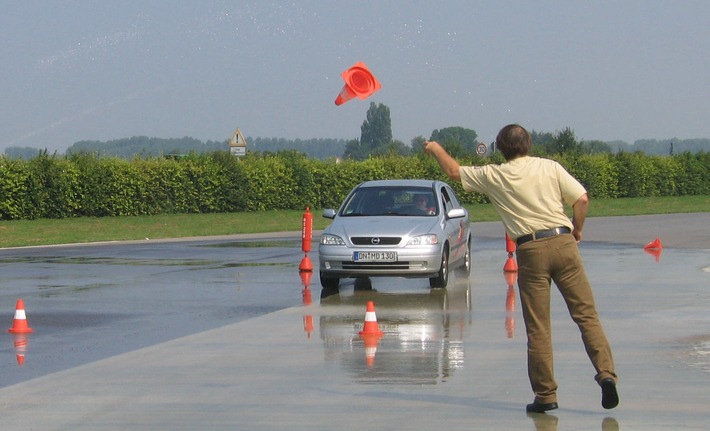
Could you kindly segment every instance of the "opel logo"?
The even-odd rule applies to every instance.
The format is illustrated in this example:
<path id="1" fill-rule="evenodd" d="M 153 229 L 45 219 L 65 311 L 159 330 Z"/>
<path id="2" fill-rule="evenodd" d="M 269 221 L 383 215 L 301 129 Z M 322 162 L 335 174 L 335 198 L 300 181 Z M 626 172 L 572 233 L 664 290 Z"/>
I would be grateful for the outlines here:
<path id="1" fill-rule="evenodd" d="M 380 238 L 376 237 L 372 237 L 374 238 L 371 238 L 371 242 L 373 245 L 377 245 L 380 244 Z"/>

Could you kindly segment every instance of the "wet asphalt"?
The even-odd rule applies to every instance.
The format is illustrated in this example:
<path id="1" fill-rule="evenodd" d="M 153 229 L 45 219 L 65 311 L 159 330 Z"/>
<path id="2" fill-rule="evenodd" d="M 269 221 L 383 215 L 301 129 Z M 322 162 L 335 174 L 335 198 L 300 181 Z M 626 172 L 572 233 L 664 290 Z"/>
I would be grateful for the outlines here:
<path id="1" fill-rule="evenodd" d="M 316 273 L 301 273 L 300 233 L 253 235 L 8 249 L 0 250 L 0 314 L 10 329 L 17 298 L 23 298 L 31 334 L 0 336 L 0 422 L 3 430 L 86 430 L 357 429 L 616 430 L 707 429 L 710 413 L 710 250 L 709 213 L 682 215 L 588 218 L 581 250 L 596 297 L 598 309 L 616 358 L 621 404 L 614 410 L 602 410 L 592 367 L 559 295 L 553 295 L 553 328 L 560 409 L 545 415 L 526 415 L 524 405 L 533 399 L 526 377 L 525 337 L 513 275 L 502 272 L 507 256 L 500 223 L 474 223 L 473 268 L 469 278 L 452 277 L 446 290 L 429 290 L 427 279 L 373 278 L 371 291 L 346 281 L 337 292 L 323 292 L 318 284 L 316 246 L 309 255 Z M 378 323 L 384 335 L 375 341 L 360 338 L 366 303 L 374 301 Z M 661 254 L 646 252 L 642 246 L 658 238 L 663 245 Z"/>

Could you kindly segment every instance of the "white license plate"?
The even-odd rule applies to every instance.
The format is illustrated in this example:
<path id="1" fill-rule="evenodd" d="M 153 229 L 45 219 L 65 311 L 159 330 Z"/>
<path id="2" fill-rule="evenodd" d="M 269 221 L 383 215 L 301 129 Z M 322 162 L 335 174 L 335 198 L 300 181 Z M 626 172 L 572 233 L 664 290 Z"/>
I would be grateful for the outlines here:
<path id="1" fill-rule="evenodd" d="M 393 262 L 397 261 L 397 252 L 383 252 L 357 251 L 353 253 L 353 261 L 360 262 Z"/>

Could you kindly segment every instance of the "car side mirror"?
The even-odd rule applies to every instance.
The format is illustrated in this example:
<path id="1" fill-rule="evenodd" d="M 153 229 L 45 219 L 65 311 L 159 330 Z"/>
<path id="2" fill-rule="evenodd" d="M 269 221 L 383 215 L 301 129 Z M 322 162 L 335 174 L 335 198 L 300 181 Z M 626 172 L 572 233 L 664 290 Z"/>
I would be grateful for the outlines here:
<path id="1" fill-rule="evenodd" d="M 446 215 L 448 216 L 446 217 L 450 219 L 458 218 L 462 218 L 466 216 L 466 210 L 462 208 L 456 208 L 449 210 Z"/>
<path id="2" fill-rule="evenodd" d="M 324 211 L 323 209 L 322 217 L 330 219 L 334 219 L 336 214 L 336 211 L 333 209 L 325 209 Z"/>

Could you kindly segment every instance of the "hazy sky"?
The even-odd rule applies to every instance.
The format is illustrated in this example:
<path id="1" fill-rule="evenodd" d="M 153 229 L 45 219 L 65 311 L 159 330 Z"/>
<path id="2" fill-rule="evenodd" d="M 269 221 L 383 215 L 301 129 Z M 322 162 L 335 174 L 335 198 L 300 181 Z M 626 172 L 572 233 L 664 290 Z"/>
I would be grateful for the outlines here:
<path id="1" fill-rule="evenodd" d="M 502 125 L 516 121 L 532 130 L 552 132 L 572 127 L 578 139 L 618 140 L 710 138 L 710 0 L 526 1 L 411 1 L 389 0 L 210 1 L 148 0 L 64 1 L 0 0 L 0 152 L 9 146 L 28 146 L 61 151 L 79 140 L 109 140 L 141 135 L 164 138 L 193 137 L 202 140 L 227 140 L 238 126 L 246 137 L 307 138 L 358 138 L 370 101 L 390 107 L 394 138 L 408 143 L 416 136 L 428 137 L 433 130 L 456 125 L 476 130 L 481 141 L 491 142 Z M 382 89 L 366 100 L 354 99 L 338 107 L 333 103 L 343 84 L 340 73 L 360 60 L 366 64 L 382 84 Z"/>

